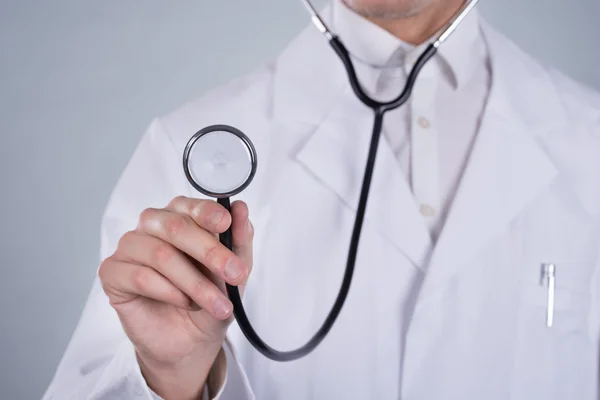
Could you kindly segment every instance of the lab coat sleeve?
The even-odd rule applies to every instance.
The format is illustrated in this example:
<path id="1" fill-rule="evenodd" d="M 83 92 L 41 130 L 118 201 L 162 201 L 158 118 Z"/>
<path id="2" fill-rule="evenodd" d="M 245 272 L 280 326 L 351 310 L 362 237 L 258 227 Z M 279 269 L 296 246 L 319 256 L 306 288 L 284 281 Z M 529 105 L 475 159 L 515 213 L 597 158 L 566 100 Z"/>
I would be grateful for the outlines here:
<path id="1" fill-rule="evenodd" d="M 149 389 L 139 369 L 134 347 L 127 337 L 99 282 L 96 278 L 79 322 L 43 400 L 106 400 L 135 399 L 154 400 L 160 398 Z M 149 207 L 160 208 L 165 207 L 171 199 L 179 195 L 198 197 L 192 193 L 181 169 L 181 156 L 159 120 L 155 120 L 143 137 L 111 196 L 102 220 L 100 257 L 104 259 L 113 253 L 121 236 L 136 227 L 140 212 Z M 225 346 L 227 368 L 225 384 L 215 398 L 221 400 L 247 400 L 254 398 L 243 368 L 236 358 L 232 346 L 227 342 Z"/>

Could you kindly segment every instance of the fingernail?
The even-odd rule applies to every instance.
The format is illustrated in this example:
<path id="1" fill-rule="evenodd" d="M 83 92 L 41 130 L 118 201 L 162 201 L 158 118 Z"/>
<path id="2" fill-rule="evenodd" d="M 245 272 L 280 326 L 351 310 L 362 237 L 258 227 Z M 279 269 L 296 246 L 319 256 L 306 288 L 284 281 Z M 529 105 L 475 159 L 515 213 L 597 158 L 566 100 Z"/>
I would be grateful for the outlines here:
<path id="1" fill-rule="evenodd" d="M 247 222 L 246 227 L 248 231 L 248 232 L 252 232 L 253 230 L 253 226 L 250 220 L 248 218 Z"/>
<path id="2" fill-rule="evenodd" d="M 214 226 L 218 225 L 221 220 L 223 219 L 224 215 L 225 214 L 221 211 L 217 211 L 212 214 L 211 221 Z"/>
<path id="3" fill-rule="evenodd" d="M 243 268 L 241 264 L 236 260 L 232 259 L 227 262 L 227 263 L 224 270 L 225 278 L 229 280 L 234 280 L 238 278 L 243 272 Z"/>
<path id="4" fill-rule="evenodd" d="M 213 306 L 213 310 L 216 316 L 220 319 L 225 319 L 230 315 L 232 308 L 229 302 L 230 301 L 225 300 L 221 298 L 219 298 L 214 302 Z"/>

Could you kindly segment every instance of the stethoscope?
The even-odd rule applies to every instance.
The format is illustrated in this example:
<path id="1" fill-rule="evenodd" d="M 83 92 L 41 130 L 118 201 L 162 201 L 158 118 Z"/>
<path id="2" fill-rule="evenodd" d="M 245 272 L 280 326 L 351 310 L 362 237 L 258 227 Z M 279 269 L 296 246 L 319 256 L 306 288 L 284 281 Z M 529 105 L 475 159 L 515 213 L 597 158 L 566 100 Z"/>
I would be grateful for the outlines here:
<path id="1" fill-rule="evenodd" d="M 352 234 L 345 272 L 340 290 L 332 308 L 322 325 L 315 334 L 303 347 L 290 351 L 278 351 L 269 346 L 261 339 L 252 326 L 244 309 L 238 288 L 230 285 L 226 285 L 227 293 L 234 307 L 234 315 L 242 332 L 250 343 L 263 355 L 275 361 L 292 361 L 308 355 L 320 344 L 329 332 L 340 313 L 348 294 L 354 270 L 360 235 L 362 227 L 385 113 L 398 108 L 408 101 L 419 73 L 426 63 L 437 53 L 438 49 L 456 29 L 480 0 L 469 0 L 458 12 L 443 32 L 428 46 L 417 60 L 408 77 L 404 89 L 398 97 L 388 102 L 380 102 L 369 97 L 361 87 L 349 52 L 339 39 L 328 28 L 308 0 L 302 0 L 318 30 L 326 37 L 329 43 L 344 65 L 353 91 L 360 101 L 373 110 L 375 115 L 367 162 L 360 194 L 360 198 Z M 233 127 L 225 125 L 213 125 L 200 130 L 189 141 L 184 151 L 183 164 L 185 175 L 192 186 L 202 194 L 217 199 L 218 203 L 230 211 L 230 197 L 237 195 L 249 185 L 255 175 L 257 167 L 257 154 L 252 142 L 244 133 Z M 225 233 L 219 235 L 221 243 L 232 250 L 232 232 L 229 228 Z"/>

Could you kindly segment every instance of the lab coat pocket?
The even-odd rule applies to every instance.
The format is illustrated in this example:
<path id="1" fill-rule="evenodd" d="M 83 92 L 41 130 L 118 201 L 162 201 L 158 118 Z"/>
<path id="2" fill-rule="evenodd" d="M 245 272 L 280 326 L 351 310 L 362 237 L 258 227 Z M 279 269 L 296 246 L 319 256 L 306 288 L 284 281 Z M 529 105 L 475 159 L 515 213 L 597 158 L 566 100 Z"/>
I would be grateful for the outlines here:
<path id="1" fill-rule="evenodd" d="M 554 291 L 552 299 L 550 278 L 547 273 L 548 269 L 543 263 L 528 269 L 521 282 L 521 295 L 514 354 L 514 399 L 588 399 L 589 383 L 595 381 L 589 374 L 595 370 L 594 361 L 597 356 L 589 334 L 589 315 L 591 302 L 590 275 L 593 269 L 593 263 L 583 262 L 563 262 L 557 261 L 553 264 L 555 269 Z"/>
<path id="2" fill-rule="evenodd" d="M 522 308 L 532 313 L 530 323 L 538 324 L 549 329 L 554 328 L 559 331 L 585 328 L 591 299 L 590 288 L 591 273 L 593 269 L 593 263 L 579 262 L 550 262 L 540 263 L 537 269 L 531 268 L 529 275 L 524 277 L 521 283 L 522 291 Z"/>

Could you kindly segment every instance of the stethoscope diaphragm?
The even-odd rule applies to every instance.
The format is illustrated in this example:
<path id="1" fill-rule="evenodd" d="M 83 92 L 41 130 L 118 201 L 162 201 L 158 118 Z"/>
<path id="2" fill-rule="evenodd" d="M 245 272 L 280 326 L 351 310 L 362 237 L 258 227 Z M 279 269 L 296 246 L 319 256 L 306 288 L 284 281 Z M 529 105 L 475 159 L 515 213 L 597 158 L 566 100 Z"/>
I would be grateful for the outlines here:
<path id="1" fill-rule="evenodd" d="M 189 141 L 184 151 L 183 166 L 187 179 L 194 188 L 205 195 L 215 198 L 223 198 L 233 196 L 244 190 L 251 182 L 255 174 L 257 166 L 257 160 L 255 148 L 247 136 L 239 130 L 233 127 L 225 125 L 214 125 L 205 128 L 196 133 Z"/>

